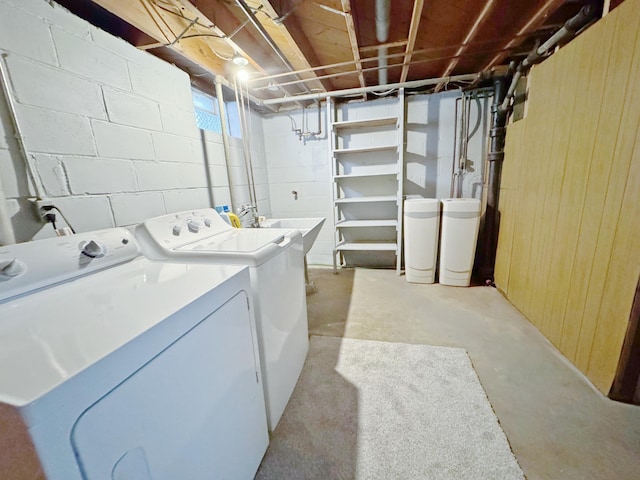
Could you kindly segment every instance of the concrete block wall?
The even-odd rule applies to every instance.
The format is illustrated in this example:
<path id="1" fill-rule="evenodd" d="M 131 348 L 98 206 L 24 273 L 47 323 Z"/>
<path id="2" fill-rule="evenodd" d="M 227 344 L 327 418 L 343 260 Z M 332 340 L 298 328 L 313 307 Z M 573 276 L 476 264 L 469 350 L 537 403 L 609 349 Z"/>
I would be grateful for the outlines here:
<path id="1" fill-rule="evenodd" d="M 322 136 L 301 142 L 292 131 L 292 119 L 299 128 L 302 124 L 302 110 L 297 110 L 265 116 L 263 122 L 265 154 L 268 167 L 271 204 L 273 217 L 326 217 L 326 223 L 308 256 L 309 264 L 332 264 L 332 255 L 335 239 L 334 234 L 331 166 L 329 153 L 330 145 L 327 134 L 326 109 L 323 102 L 322 115 Z M 450 198 L 450 191 L 455 129 L 455 114 L 457 91 L 433 95 L 406 95 L 405 130 L 406 137 L 404 195 L 420 195 L 427 198 Z M 468 156 L 474 171 L 468 173 L 463 182 L 463 196 L 480 197 L 484 171 L 482 163 L 485 156 L 486 116 L 482 116 L 478 131 L 470 140 Z M 352 120 L 393 116 L 397 115 L 397 97 L 373 101 L 348 103 L 340 106 L 340 118 Z M 310 129 L 315 129 L 317 122 L 314 109 L 310 108 L 305 113 Z M 472 128 L 475 122 L 477 107 L 474 103 L 471 107 Z M 298 191 L 298 199 L 293 198 L 292 191 Z"/>
<path id="2" fill-rule="evenodd" d="M 320 125 L 318 125 L 316 106 L 307 108 L 304 113 L 300 110 L 264 116 L 262 124 L 264 142 L 263 146 L 268 170 L 269 190 L 272 218 L 326 217 L 326 220 L 318 237 L 307 257 L 309 264 L 331 265 L 334 245 L 333 204 L 332 195 L 332 175 L 329 160 L 329 138 L 327 134 L 326 109 L 323 103 Z M 298 129 L 303 126 L 303 114 L 309 130 L 315 132 L 322 130 L 321 135 L 301 140 L 292 130 L 292 120 Z M 297 197 L 291 193 L 297 191 Z"/>
<path id="3" fill-rule="evenodd" d="M 0 54 L 4 55 L 24 142 L 35 166 L 36 180 L 42 184 L 43 195 L 59 207 L 77 231 L 133 225 L 151 216 L 231 202 L 221 135 L 200 130 L 196 125 L 189 78 L 186 73 L 94 27 L 52 2 L 44 0 L 0 0 Z M 39 222 L 28 199 L 35 193 L 27 180 L 24 163 L 18 149 L 5 98 L 0 91 L 0 174 L 18 242 L 53 235 L 53 229 Z M 269 193 L 259 117 L 252 115 L 254 128 L 253 156 L 262 214 L 269 214 Z M 240 181 L 239 165 L 243 165 L 240 139 L 232 139 L 232 176 L 238 183 L 234 185 L 234 197 L 240 202 L 248 200 L 246 180 Z"/>

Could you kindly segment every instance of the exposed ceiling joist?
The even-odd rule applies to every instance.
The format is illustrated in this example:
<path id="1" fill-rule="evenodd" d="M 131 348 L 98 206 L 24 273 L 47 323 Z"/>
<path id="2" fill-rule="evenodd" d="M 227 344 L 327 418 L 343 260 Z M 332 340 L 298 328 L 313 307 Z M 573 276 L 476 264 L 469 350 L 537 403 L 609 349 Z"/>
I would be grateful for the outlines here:
<path id="1" fill-rule="evenodd" d="M 406 82 L 410 66 L 411 58 L 414 48 L 419 27 L 424 4 L 424 0 L 415 0 L 410 25 L 403 63 L 403 68 L 401 73 L 400 82 Z"/>
<path id="2" fill-rule="evenodd" d="M 79 15 L 136 46 L 173 63 L 191 73 L 201 82 L 210 75 L 218 75 L 233 80 L 236 68 L 230 61 L 236 52 L 250 61 L 248 87 L 257 98 L 264 100 L 284 96 L 293 97 L 310 92 L 333 91 L 375 86 L 380 82 L 376 70 L 384 69 L 388 77 L 385 82 L 394 84 L 423 79 L 446 78 L 452 75 L 480 73 L 517 60 L 538 41 L 545 40 L 586 4 L 596 0 L 439 0 L 390 1 L 388 34 L 379 39 L 376 33 L 376 17 L 371 0 L 55 0 Z M 460 87 L 441 81 L 439 85 L 429 84 L 429 91 Z M 610 0 L 611 9 L 623 0 Z"/>

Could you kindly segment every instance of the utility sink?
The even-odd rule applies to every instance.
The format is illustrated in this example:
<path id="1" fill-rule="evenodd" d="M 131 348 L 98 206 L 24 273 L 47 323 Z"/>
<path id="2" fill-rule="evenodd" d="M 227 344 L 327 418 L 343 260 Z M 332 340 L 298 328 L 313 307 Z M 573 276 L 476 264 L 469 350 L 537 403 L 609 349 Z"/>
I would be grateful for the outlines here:
<path id="1" fill-rule="evenodd" d="M 319 217 L 317 218 L 296 218 L 274 219 L 267 219 L 261 222 L 259 226 L 266 228 L 277 228 L 296 229 L 301 231 L 303 238 L 303 247 L 305 257 L 313 245 L 318 235 L 321 228 L 325 221 L 325 217 Z"/>

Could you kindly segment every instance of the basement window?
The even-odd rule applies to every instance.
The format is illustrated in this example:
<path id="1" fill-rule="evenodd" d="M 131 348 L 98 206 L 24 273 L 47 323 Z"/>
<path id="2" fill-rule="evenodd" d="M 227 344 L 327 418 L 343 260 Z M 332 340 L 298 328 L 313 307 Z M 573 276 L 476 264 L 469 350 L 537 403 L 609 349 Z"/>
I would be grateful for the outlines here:
<path id="1" fill-rule="evenodd" d="M 192 87 L 192 94 L 197 125 L 200 129 L 222 134 L 221 122 L 217 98 Z M 241 138 L 239 119 L 237 109 L 235 102 L 226 102 L 225 106 L 227 113 L 228 132 L 230 136 L 234 137 Z"/>

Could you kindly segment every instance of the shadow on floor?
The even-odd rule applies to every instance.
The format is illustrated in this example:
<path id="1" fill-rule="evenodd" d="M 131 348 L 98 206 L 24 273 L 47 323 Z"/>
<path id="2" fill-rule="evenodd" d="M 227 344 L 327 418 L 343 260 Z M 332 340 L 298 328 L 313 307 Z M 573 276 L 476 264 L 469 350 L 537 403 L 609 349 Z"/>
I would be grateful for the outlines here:
<path id="1" fill-rule="evenodd" d="M 309 268 L 309 280 L 315 285 L 315 292 L 307 296 L 307 304 L 309 335 L 315 335 L 343 337 L 351 303 L 355 269 L 341 268 L 338 274 L 334 274 L 331 268 Z"/>
<path id="2" fill-rule="evenodd" d="M 350 307 L 354 276 L 354 269 L 341 269 L 337 275 L 329 268 L 308 268 L 309 281 L 314 287 L 308 290 L 307 305 L 310 342 L 309 352 L 299 380 L 280 421 L 271 436 L 269 447 L 255 478 L 262 480 L 276 480 L 291 479 L 302 480 L 351 479 L 356 478 L 357 443 L 359 406 L 357 388 L 336 371 L 340 353 L 339 342 L 320 342 L 316 336 L 343 338 Z"/>

